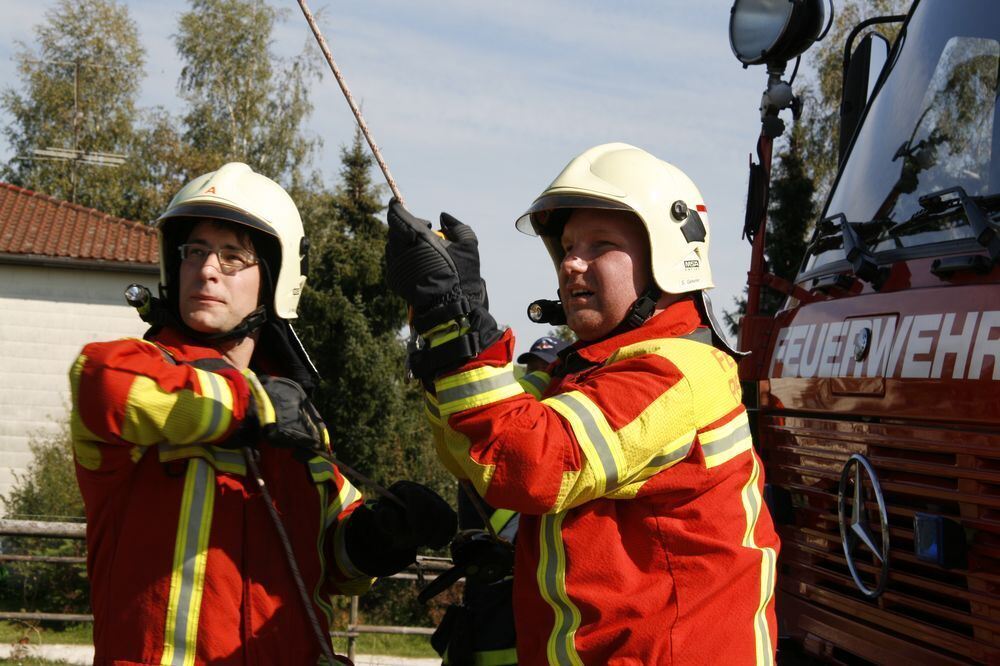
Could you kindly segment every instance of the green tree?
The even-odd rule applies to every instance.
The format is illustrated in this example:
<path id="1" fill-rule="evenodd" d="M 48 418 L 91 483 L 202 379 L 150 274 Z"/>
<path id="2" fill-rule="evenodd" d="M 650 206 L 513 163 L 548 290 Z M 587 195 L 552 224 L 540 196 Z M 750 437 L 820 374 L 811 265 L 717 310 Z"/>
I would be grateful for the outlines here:
<path id="1" fill-rule="evenodd" d="M 20 42 L 16 58 L 23 89 L 5 88 L 0 104 L 13 117 L 3 134 L 17 157 L 0 172 L 10 182 L 124 217 L 147 219 L 151 214 L 146 201 L 133 195 L 146 170 L 135 158 L 138 146 L 143 145 L 136 102 L 146 58 L 136 26 L 125 5 L 111 0 L 60 0 L 45 15 L 45 21 L 35 28 L 36 41 L 33 49 Z M 127 163 L 121 167 L 89 166 L 70 160 L 29 159 L 33 150 L 50 148 L 123 154 Z"/>
<path id="2" fill-rule="evenodd" d="M 318 141 L 303 136 L 301 125 L 312 109 L 308 94 L 308 79 L 318 74 L 307 52 L 289 62 L 277 57 L 271 48 L 272 32 L 285 15 L 261 0 L 190 0 L 188 11 L 181 16 L 174 44 L 184 64 L 179 83 L 181 97 L 189 104 L 184 116 L 184 141 L 188 148 L 185 166 L 190 177 L 209 171 L 228 161 L 242 161 L 279 182 L 293 183 L 299 180 Z"/>

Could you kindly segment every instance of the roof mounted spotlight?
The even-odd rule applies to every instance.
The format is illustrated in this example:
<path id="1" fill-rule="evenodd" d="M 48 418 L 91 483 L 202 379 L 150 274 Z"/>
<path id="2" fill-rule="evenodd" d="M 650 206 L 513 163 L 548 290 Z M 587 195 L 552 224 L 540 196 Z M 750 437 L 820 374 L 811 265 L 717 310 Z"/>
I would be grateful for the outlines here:
<path id="1" fill-rule="evenodd" d="M 826 28 L 821 31 L 826 15 L 822 0 L 735 0 L 730 17 L 730 41 L 733 52 L 746 68 L 750 65 L 766 64 L 768 81 L 760 106 L 763 134 L 773 140 L 784 132 L 784 123 L 778 116 L 780 111 L 791 108 L 795 119 L 800 114 L 801 104 L 792 92 L 791 86 L 798 68 L 798 60 L 789 82 L 782 79 L 787 62 L 799 56 L 813 43 L 826 34 Z M 827 29 L 832 21 L 832 0 L 831 7 Z"/>
<path id="2" fill-rule="evenodd" d="M 825 16 L 823 0 L 735 0 L 731 13 L 729 33 L 731 46 L 735 55 L 745 66 L 761 64 L 783 68 L 785 63 L 801 54 L 815 41 L 819 39 Z"/>

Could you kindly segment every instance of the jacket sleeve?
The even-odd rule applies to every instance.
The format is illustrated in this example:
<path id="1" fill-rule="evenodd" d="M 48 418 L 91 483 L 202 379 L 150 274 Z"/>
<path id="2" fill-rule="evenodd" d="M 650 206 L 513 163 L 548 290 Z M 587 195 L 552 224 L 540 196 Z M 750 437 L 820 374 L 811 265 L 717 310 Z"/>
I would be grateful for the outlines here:
<path id="1" fill-rule="evenodd" d="M 100 464 L 100 449 L 104 446 L 144 447 L 166 442 L 182 445 L 214 443 L 224 439 L 236 429 L 245 415 L 250 401 L 247 379 L 236 368 L 222 368 L 210 371 L 172 362 L 158 346 L 141 339 L 125 339 L 112 342 L 92 343 L 85 346 L 70 370 L 72 404 L 71 431 L 76 448 L 78 461 L 85 467 L 95 470 Z"/>
<path id="2" fill-rule="evenodd" d="M 562 511 L 599 497 L 624 498 L 634 496 L 642 482 L 690 457 L 707 467 L 723 463 L 751 446 L 734 363 L 721 352 L 703 344 L 683 339 L 651 340 L 618 350 L 608 361 L 576 382 L 563 381 L 557 394 L 540 400 L 512 377 L 513 338 L 508 334 L 471 364 L 435 381 L 437 405 L 443 425 L 444 455 L 463 470 L 490 505 L 536 514 Z"/>
<path id="3" fill-rule="evenodd" d="M 346 526 L 351 516 L 364 502 L 363 494 L 345 478 L 337 467 L 324 459 L 318 457 L 312 459 L 309 464 L 314 480 L 326 481 L 326 493 L 324 517 L 325 535 L 323 545 L 323 553 L 327 571 L 325 592 L 329 595 L 360 595 L 370 588 L 375 579 L 359 569 L 349 556 L 346 546 Z"/>

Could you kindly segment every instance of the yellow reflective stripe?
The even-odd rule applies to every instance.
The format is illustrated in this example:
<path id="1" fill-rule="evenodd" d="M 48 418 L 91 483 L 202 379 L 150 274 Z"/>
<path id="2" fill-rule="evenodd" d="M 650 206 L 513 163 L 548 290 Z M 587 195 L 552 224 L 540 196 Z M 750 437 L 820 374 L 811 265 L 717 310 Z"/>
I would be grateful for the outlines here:
<path id="1" fill-rule="evenodd" d="M 314 482 L 318 483 L 336 478 L 336 474 L 334 466 L 331 462 L 319 456 L 315 456 L 307 462 L 311 477 Z"/>
<path id="2" fill-rule="evenodd" d="M 760 600 L 754 616 L 754 628 L 756 652 L 756 665 L 761 666 L 770 666 L 774 664 L 774 657 L 767 619 L 766 609 L 774 594 L 777 555 L 773 548 L 756 546 L 754 535 L 755 528 L 762 510 L 763 501 L 757 485 L 760 473 L 760 466 L 757 457 L 752 455 L 753 466 L 750 477 L 741 492 L 741 497 L 747 521 L 747 525 L 742 543 L 744 547 L 758 550 L 761 554 L 760 587 Z"/>
<path id="3" fill-rule="evenodd" d="M 434 348 L 468 333 L 470 329 L 468 325 L 464 326 L 460 326 L 458 322 L 449 322 L 446 328 L 438 327 L 427 333 L 422 336 L 429 342 L 429 347 Z"/>
<path id="4" fill-rule="evenodd" d="M 231 473 L 246 476 L 246 465 L 241 450 L 231 449 L 215 446 L 192 446 L 188 445 L 180 446 L 164 442 L 157 445 L 158 459 L 162 462 L 170 462 L 178 460 L 198 458 L 206 462 L 218 471 Z"/>
<path id="5" fill-rule="evenodd" d="M 69 372 L 72 401 L 72 408 L 70 420 L 70 426 L 71 438 L 73 443 L 75 460 L 84 468 L 90 470 L 97 470 L 100 466 L 102 458 L 100 444 L 104 441 L 88 429 L 84 423 L 78 407 L 79 385 L 83 367 L 87 360 L 87 356 L 80 354 L 71 368 Z"/>
<path id="6" fill-rule="evenodd" d="M 325 510 L 326 519 L 325 524 L 327 528 L 342 514 L 345 509 L 358 500 L 362 498 L 362 494 L 351 483 L 344 479 L 343 484 L 337 496 L 329 504 Z"/>
<path id="7" fill-rule="evenodd" d="M 233 394 L 227 382 L 219 375 L 198 369 L 195 370 L 202 389 L 201 394 L 211 397 L 213 401 L 206 430 L 200 439 L 204 441 L 210 441 L 220 438 L 228 429 L 230 424 L 233 406 Z"/>
<path id="8" fill-rule="evenodd" d="M 171 392 L 166 391 L 152 378 L 137 375 L 133 380 L 126 401 L 122 424 L 122 437 L 128 442 L 145 446 L 165 441 L 182 444 L 210 441 L 219 437 L 229 428 L 232 416 L 233 397 L 227 383 L 215 374 L 195 369 L 200 383 L 199 392 L 187 389 Z"/>
<path id="9" fill-rule="evenodd" d="M 545 399 L 542 403 L 551 407 L 569 423 L 586 458 L 593 471 L 595 482 L 595 496 L 601 496 L 619 486 L 620 472 L 625 466 L 618 437 L 607 421 L 603 413 L 588 397 L 578 391 L 571 391 Z"/>
<path id="10" fill-rule="evenodd" d="M 160 664 L 174 666 L 191 666 L 195 663 L 198 628 L 203 591 L 215 492 L 214 482 L 215 476 L 212 467 L 200 459 L 193 459 L 188 465 L 178 523 L 164 637 L 164 650 Z"/>
<path id="11" fill-rule="evenodd" d="M 424 392 L 424 403 L 425 413 L 430 423 L 435 426 L 441 426 L 442 422 L 438 402 L 435 396 L 428 392 Z"/>
<path id="12" fill-rule="evenodd" d="M 535 371 L 524 375 L 518 380 L 524 390 L 536 398 L 540 400 L 545 390 L 551 381 L 550 375 L 543 371 Z"/>
<path id="13" fill-rule="evenodd" d="M 727 424 L 715 429 L 701 432 L 698 436 L 705 458 L 706 467 L 711 468 L 723 464 L 741 453 L 752 450 L 752 441 L 747 414 L 743 412 Z"/>
<path id="14" fill-rule="evenodd" d="M 473 653 L 473 662 L 474 666 L 515 666 L 518 662 L 516 648 L 508 648 L 506 649 L 490 650 L 478 651 Z"/>
<path id="15" fill-rule="evenodd" d="M 327 578 L 327 564 L 324 549 L 324 543 L 326 536 L 325 529 L 326 525 L 325 514 L 327 506 L 327 499 L 329 492 L 329 485 L 325 483 L 318 483 L 317 488 L 317 493 L 319 504 L 320 525 L 317 534 L 316 546 L 320 570 L 316 585 L 314 587 L 312 596 L 314 603 L 320 607 L 327 619 L 327 628 L 333 625 L 333 609 L 331 599 L 322 593 L 322 587 Z"/>
<path id="16" fill-rule="evenodd" d="M 445 418 L 450 415 L 471 408 L 489 404 L 523 393 L 523 387 L 514 379 L 512 362 L 502 367 L 494 367 L 486 366 L 436 380 L 436 395 L 441 416 Z"/>
<path id="17" fill-rule="evenodd" d="M 247 380 L 251 392 L 255 400 L 256 405 L 258 422 L 262 425 L 270 424 L 276 422 L 276 417 L 273 405 L 270 399 L 256 375 L 248 369 L 243 371 L 243 373 Z"/>
<path id="18" fill-rule="evenodd" d="M 496 509 L 490 517 L 490 524 L 495 532 L 499 533 L 516 513 L 515 511 L 507 509 Z"/>
<path id="19" fill-rule="evenodd" d="M 554 612 L 555 620 L 547 645 L 547 656 L 549 664 L 570 665 L 583 665 L 575 647 L 575 633 L 579 626 L 581 619 L 580 611 L 570 600 L 565 589 L 566 563 L 564 547 L 561 536 L 561 528 L 566 512 L 555 514 L 545 514 L 540 517 L 540 555 L 537 573 L 537 580 L 541 594 Z"/>
<path id="20" fill-rule="evenodd" d="M 689 454 L 694 442 L 694 432 L 682 434 L 683 435 L 667 445 L 660 453 L 650 460 L 646 467 L 647 470 L 651 469 L 658 472 L 673 466 L 682 460 Z"/>

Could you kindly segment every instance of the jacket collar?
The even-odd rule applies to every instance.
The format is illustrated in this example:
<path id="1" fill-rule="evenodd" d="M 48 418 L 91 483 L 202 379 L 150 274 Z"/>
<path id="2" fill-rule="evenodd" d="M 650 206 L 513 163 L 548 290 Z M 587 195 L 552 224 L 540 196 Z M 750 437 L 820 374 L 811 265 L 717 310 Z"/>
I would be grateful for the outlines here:
<path id="1" fill-rule="evenodd" d="M 192 362 L 205 359 L 213 359 L 222 358 L 221 353 L 214 347 L 209 345 L 204 342 L 195 340 L 184 335 L 175 329 L 168 327 L 164 327 L 151 337 L 150 341 L 167 350 L 175 360 L 182 362 Z"/>
<path id="2" fill-rule="evenodd" d="M 601 364 L 620 348 L 638 342 L 651 339 L 677 337 L 689 334 L 702 324 L 701 316 L 692 297 L 688 297 L 671 304 L 661 312 L 652 317 L 640 327 L 611 334 L 603 339 L 591 342 L 579 341 L 559 354 L 569 364 L 569 357 L 576 355 L 591 364 Z"/>

